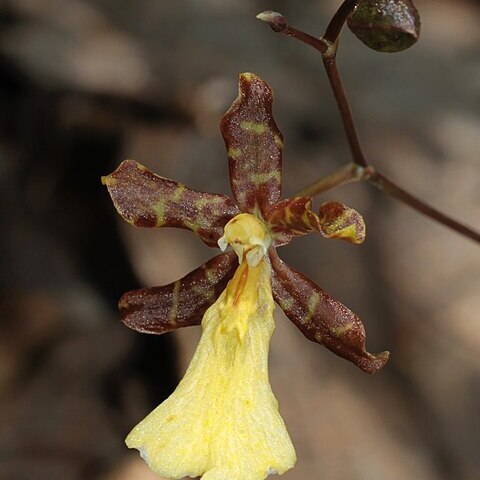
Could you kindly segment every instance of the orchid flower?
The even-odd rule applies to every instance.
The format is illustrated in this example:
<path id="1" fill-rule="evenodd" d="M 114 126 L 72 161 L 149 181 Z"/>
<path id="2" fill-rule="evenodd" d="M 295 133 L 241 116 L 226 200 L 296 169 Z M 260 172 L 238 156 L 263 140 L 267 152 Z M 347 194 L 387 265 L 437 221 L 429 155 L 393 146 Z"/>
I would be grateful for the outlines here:
<path id="1" fill-rule="evenodd" d="M 368 373 L 375 373 L 387 362 L 388 352 L 373 355 L 366 351 L 364 326 L 356 315 L 278 257 L 276 249 L 298 236 L 317 231 L 327 238 L 337 238 L 360 244 L 365 238 L 365 226 L 362 218 L 355 210 L 336 202 L 324 202 L 317 215 L 312 209 L 312 199 L 302 197 L 281 199 L 281 171 L 283 138 L 272 116 L 272 89 L 261 79 L 250 72 L 239 76 L 239 95 L 222 119 L 221 130 L 227 148 L 233 200 L 224 195 L 200 192 L 154 174 L 135 161 L 126 160 L 111 174 L 102 178 L 120 215 L 131 224 L 143 227 L 177 227 L 191 230 L 208 245 L 224 251 L 181 279 L 169 285 L 132 291 L 123 295 L 119 303 L 122 321 L 138 332 L 160 334 L 182 327 L 202 324 L 202 336 L 189 368 L 174 393 L 134 428 L 125 440 L 129 447 L 138 449 L 152 470 L 166 478 L 201 477 L 205 480 L 260 480 L 272 473 L 282 473 L 293 467 L 296 460 L 295 452 L 268 381 L 268 350 L 274 327 L 274 300 L 308 339 L 323 345 Z"/>

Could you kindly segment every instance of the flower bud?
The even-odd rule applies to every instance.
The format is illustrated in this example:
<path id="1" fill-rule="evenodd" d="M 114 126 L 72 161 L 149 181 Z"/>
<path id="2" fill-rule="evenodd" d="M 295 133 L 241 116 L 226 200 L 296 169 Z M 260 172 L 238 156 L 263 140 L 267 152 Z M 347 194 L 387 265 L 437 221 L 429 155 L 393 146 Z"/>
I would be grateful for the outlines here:
<path id="1" fill-rule="evenodd" d="M 411 0 L 361 0 L 353 13 L 348 20 L 348 25 L 350 29 L 364 44 L 373 49 L 380 52 L 394 53 L 407 49 L 417 42 L 420 32 L 420 18 L 416 8 Z"/>
<path id="2" fill-rule="evenodd" d="M 256 16 L 256 18 L 269 24 L 272 29 L 277 33 L 285 31 L 288 26 L 286 20 L 283 15 L 277 12 L 271 11 L 273 10 L 269 10 L 261 13 Z"/>

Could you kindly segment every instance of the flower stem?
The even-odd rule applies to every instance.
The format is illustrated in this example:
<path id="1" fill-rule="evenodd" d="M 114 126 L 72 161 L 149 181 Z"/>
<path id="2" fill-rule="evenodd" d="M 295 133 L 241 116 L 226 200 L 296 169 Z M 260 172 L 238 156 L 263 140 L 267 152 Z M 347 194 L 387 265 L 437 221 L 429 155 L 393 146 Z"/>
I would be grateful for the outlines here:
<path id="1" fill-rule="evenodd" d="M 312 47 L 321 53 L 322 57 L 326 52 L 329 46 L 322 38 L 319 39 L 299 30 L 289 26 L 287 26 L 283 31 L 278 33 L 283 33 L 288 36 L 290 36 Z"/>
<path id="2" fill-rule="evenodd" d="M 480 233 L 476 231 L 420 200 L 400 187 L 383 174 L 377 171 L 373 171 L 372 175 L 368 179 L 372 184 L 380 190 L 399 200 L 414 209 L 418 212 L 453 230 L 462 235 L 480 244 Z"/>
<path id="3" fill-rule="evenodd" d="M 295 194 L 294 197 L 304 196 L 311 197 L 345 184 L 358 181 L 368 181 L 377 188 L 383 192 L 393 197 L 422 214 L 462 235 L 480 244 L 480 233 L 461 223 L 422 201 L 399 186 L 382 173 L 375 169 L 373 166 L 363 167 L 354 163 L 349 163 L 327 176 L 319 179 Z"/>
<path id="4" fill-rule="evenodd" d="M 367 162 L 362 149 L 355 124 L 349 104 L 336 63 L 336 56 L 328 57 L 324 56 L 323 60 L 326 72 L 332 88 L 343 123 L 344 128 L 350 148 L 351 154 L 353 159 L 356 164 L 365 167 L 369 166 Z"/>
<path id="5" fill-rule="evenodd" d="M 336 44 L 342 29 L 345 23 L 350 15 L 354 10 L 356 6 L 359 2 L 359 0 L 345 0 L 334 15 L 331 20 L 329 24 L 323 37 L 324 40 L 332 44 Z"/>
<path id="6" fill-rule="evenodd" d="M 296 197 L 312 197 L 319 194 L 339 186 L 352 182 L 362 180 L 365 170 L 364 168 L 353 163 L 349 163 L 329 175 L 314 182 L 301 190 L 294 195 Z"/>

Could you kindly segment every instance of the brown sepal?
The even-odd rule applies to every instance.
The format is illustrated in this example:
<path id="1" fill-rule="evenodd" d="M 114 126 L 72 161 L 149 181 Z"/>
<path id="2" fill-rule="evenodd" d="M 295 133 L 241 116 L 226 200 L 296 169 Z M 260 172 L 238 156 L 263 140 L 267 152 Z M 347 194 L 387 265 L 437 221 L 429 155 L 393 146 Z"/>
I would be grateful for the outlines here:
<path id="1" fill-rule="evenodd" d="M 257 208 L 263 213 L 279 200 L 281 195 L 281 166 L 282 160 L 283 138 L 272 116 L 272 108 L 273 96 L 271 88 L 264 81 L 254 74 L 250 73 L 244 73 L 239 76 L 239 95 L 222 119 L 220 128 L 226 145 L 229 161 L 230 181 L 233 194 L 241 210 L 247 212 L 254 212 Z"/>
<path id="2" fill-rule="evenodd" d="M 296 197 L 283 200 L 279 202 L 271 208 L 264 220 L 269 224 L 275 246 L 280 246 L 289 243 L 293 237 L 300 236 L 315 231 L 319 231 L 321 227 L 318 216 L 311 210 L 312 204 L 311 198 L 301 197 Z"/>
<path id="3" fill-rule="evenodd" d="M 135 226 L 146 227 L 175 227 L 188 229 L 194 232 L 209 246 L 217 246 L 217 241 L 223 234 L 223 227 L 232 217 L 240 213 L 238 209 L 231 199 L 225 195 L 205 193 L 190 189 L 179 183 L 156 175 L 134 160 L 125 160 L 112 174 L 102 177 L 102 181 L 107 187 L 118 213 L 127 221 Z"/>
<path id="4" fill-rule="evenodd" d="M 323 236 L 327 238 L 332 238 L 344 240 L 356 244 L 362 243 L 365 239 L 366 233 L 366 227 L 362 216 L 355 210 L 341 203 L 332 201 L 323 203 L 320 207 L 319 214 L 320 230 Z"/>
<path id="5" fill-rule="evenodd" d="M 121 297 L 119 304 L 122 322 L 128 327 L 141 333 L 162 334 L 178 328 L 196 325 L 200 324 L 205 311 L 213 304 L 233 276 L 238 264 L 237 255 L 233 252 L 226 252 L 213 258 L 178 281 L 165 286 L 141 289 L 128 292 Z"/>
<path id="6" fill-rule="evenodd" d="M 365 348 L 365 331 L 361 320 L 346 307 L 321 289 L 313 282 L 284 263 L 278 256 L 272 247 L 269 254 L 272 265 L 272 287 L 275 300 L 284 311 L 288 317 L 302 332 L 310 340 L 322 344 L 336 354 L 350 361 L 367 373 L 373 374 L 383 367 L 388 360 L 389 352 L 374 354 L 368 353 Z"/>

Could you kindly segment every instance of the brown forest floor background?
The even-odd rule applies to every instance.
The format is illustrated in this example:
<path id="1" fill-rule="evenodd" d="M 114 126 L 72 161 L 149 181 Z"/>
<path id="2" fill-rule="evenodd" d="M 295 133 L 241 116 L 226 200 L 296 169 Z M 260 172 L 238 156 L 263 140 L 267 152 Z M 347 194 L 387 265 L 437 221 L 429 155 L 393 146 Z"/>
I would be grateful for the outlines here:
<path id="1" fill-rule="evenodd" d="M 175 280 L 211 256 L 211 252 L 186 231 L 144 231 L 120 222 L 99 179 L 125 158 L 134 158 L 162 175 L 206 191 L 228 192 L 226 155 L 218 129 L 220 117 L 236 95 L 236 75 L 242 71 L 255 71 L 276 90 L 275 118 L 285 136 L 284 183 L 286 195 L 349 160 L 347 146 L 318 56 L 306 47 L 274 34 L 254 16 L 269 7 L 284 12 L 292 24 L 318 34 L 340 1 L 248 0 L 0 0 L 0 168 L 1 278 L 0 307 L 0 478 L 7 480 L 147 480 L 154 479 L 136 453 L 128 451 L 122 441 L 131 427 L 174 389 L 194 350 L 200 330 L 191 329 L 161 337 L 143 336 L 128 330 L 119 323 L 115 301 L 128 289 L 162 284 Z M 357 312 L 365 320 L 370 351 L 391 350 L 391 361 L 379 375 L 370 377 L 316 345 L 308 343 L 280 311 L 271 351 L 271 381 L 300 458 L 295 469 L 285 474 L 285 479 L 362 480 L 478 480 L 480 476 L 480 248 L 372 190 L 368 185 L 350 185 L 321 198 L 348 202 L 364 214 L 368 229 L 367 243 L 359 247 L 308 236 L 281 250 L 283 257 Z M 380 55 L 365 48 L 346 30 L 342 42 L 339 61 L 366 149 L 372 162 L 420 197 L 473 225 L 480 226 L 480 9 L 477 1 L 417 0 L 424 25 L 420 44 L 400 55 Z"/>

